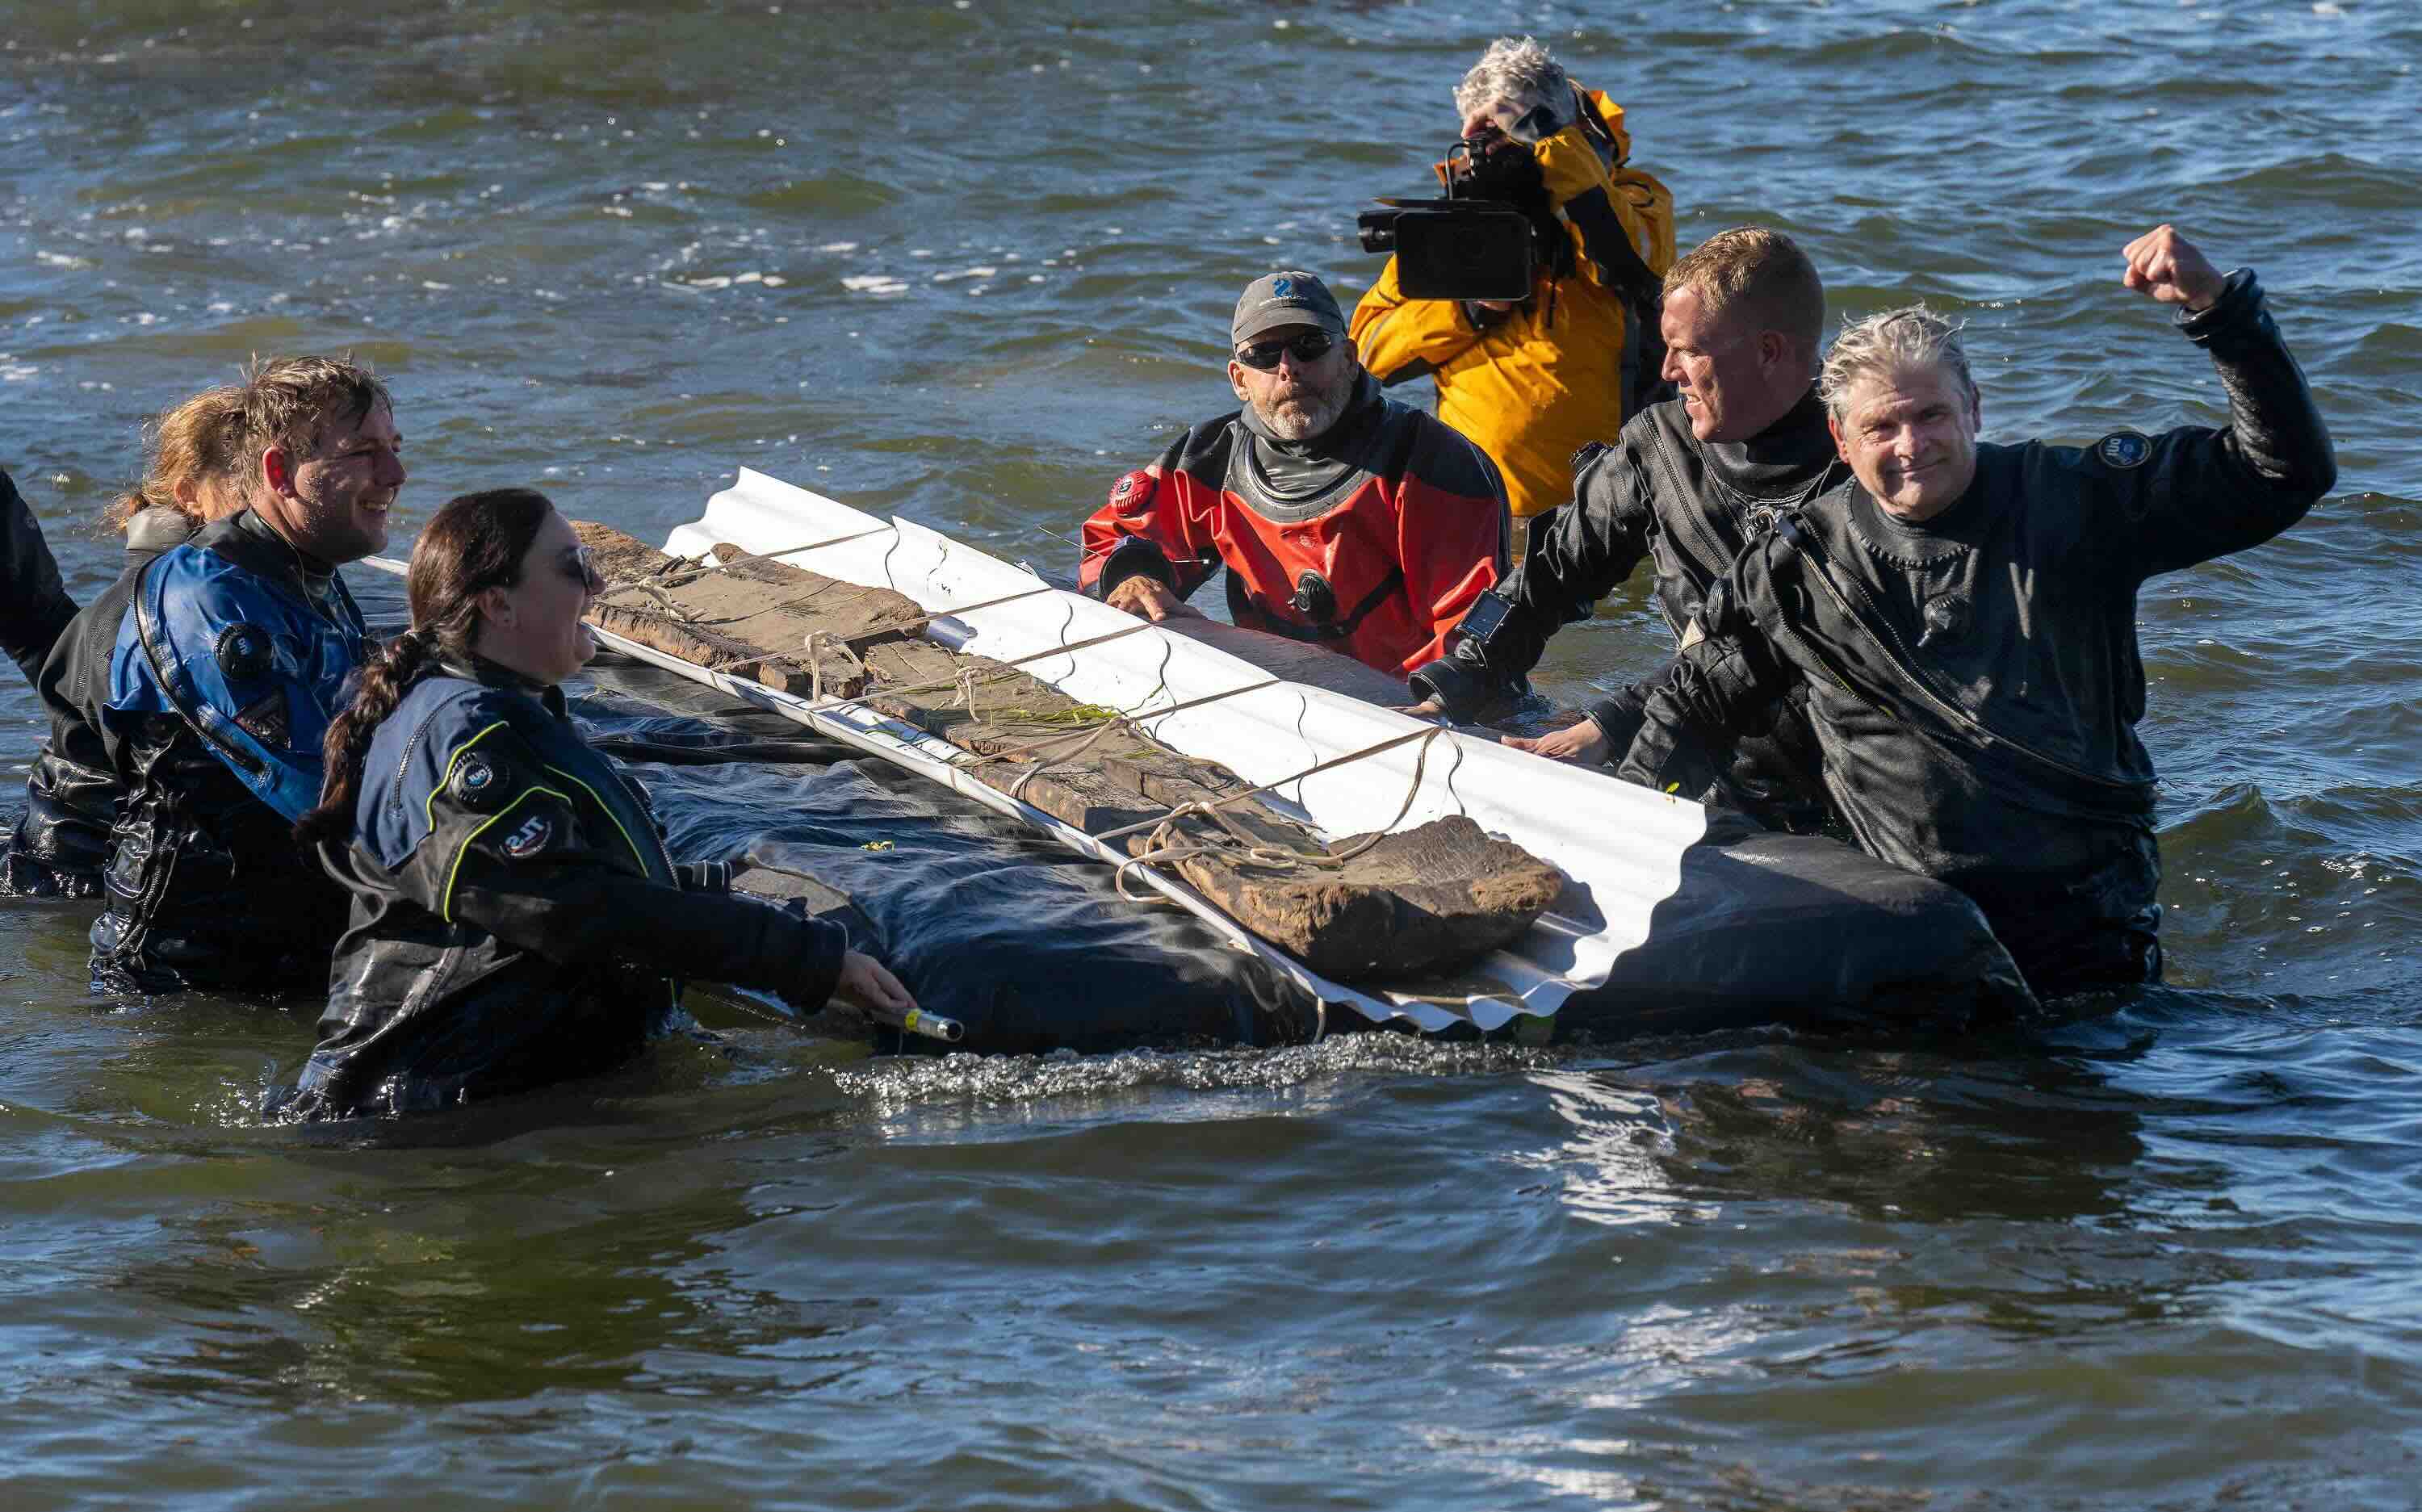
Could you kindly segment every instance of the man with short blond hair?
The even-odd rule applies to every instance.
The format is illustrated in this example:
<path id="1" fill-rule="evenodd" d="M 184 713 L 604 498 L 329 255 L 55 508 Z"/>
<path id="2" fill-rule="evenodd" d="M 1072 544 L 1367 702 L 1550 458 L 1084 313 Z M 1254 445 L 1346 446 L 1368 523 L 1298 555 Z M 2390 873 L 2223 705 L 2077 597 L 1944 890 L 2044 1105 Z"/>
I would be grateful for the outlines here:
<path id="1" fill-rule="evenodd" d="M 1644 559 L 1653 562 L 1658 604 L 1676 639 L 1684 637 L 1706 592 L 1768 512 L 1808 500 L 1840 472 L 1815 388 L 1824 308 L 1823 285 L 1808 258 L 1787 235 L 1760 227 L 1722 230 L 1676 261 L 1665 277 L 1661 320 L 1667 377 L 1679 396 L 1641 412 L 1612 445 L 1592 445 L 1576 457 L 1574 496 L 1534 534 L 1530 557 L 1466 619 L 1451 654 L 1414 671 L 1420 711 L 1466 719 L 1482 717 L 1519 698 L 1549 638 L 1629 577 Z M 1786 710 L 1771 731 L 1744 738 L 1726 765 L 1725 800 L 1770 827 L 1805 831 L 1821 826 L 1826 811 L 1806 731 Z M 1582 723 L 1538 740 L 1507 743 L 1552 756 L 1596 762 L 1619 753 L 1638 723 L 1638 700 L 1628 689 L 1594 706 Z"/>

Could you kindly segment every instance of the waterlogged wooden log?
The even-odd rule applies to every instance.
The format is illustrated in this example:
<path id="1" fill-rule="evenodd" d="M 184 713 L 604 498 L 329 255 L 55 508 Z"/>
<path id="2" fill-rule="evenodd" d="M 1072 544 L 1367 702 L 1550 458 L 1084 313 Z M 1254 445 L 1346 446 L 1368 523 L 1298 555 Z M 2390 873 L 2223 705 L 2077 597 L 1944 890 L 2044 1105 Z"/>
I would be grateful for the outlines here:
<path id="1" fill-rule="evenodd" d="M 971 753 L 970 775 L 1091 835 L 1140 827 L 1120 843 L 1132 857 L 1167 852 L 1161 863 L 1252 932 L 1334 980 L 1410 979 L 1452 969 L 1519 937 L 1564 890 L 1560 871 L 1458 814 L 1371 842 L 1366 835 L 1327 843 L 1283 813 L 1246 795 L 1250 785 L 1222 766 L 1176 752 L 1009 664 L 952 652 L 920 638 L 923 611 L 898 592 L 858 587 L 718 543 L 714 568 L 683 563 L 606 527 L 574 524 L 613 586 L 591 616 L 602 626 L 684 659 L 807 693 L 806 638 L 820 631 L 824 687 Z M 1186 804 L 1216 804 L 1220 816 L 1170 813 Z"/>
<path id="2" fill-rule="evenodd" d="M 1414 978 L 1458 967 L 1518 937 L 1562 893 L 1565 880 L 1561 871 L 1510 842 L 1490 837 L 1467 816 L 1451 815 L 1379 839 L 1352 860 L 1332 868 L 1304 861 L 1276 867 L 1251 860 L 1241 851 L 1213 849 L 1174 858 L 1173 869 L 1220 908 L 1325 975 L 1340 981 Z M 1344 854 L 1370 837 L 1360 836 L 1303 848 L 1317 856 Z M 1183 838 L 1213 840 L 1208 820 L 1187 820 L 1179 827 Z"/>
<path id="3" fill-rule="evenodd" d="M 593 552 L 609 587 L 590 617 L 596 624 L 683 659 L 804 697 L 814 691 L 820 671 L 826 695 L 856 698 L 869 682 L 854 653 L 922 624 L 923 611 L 914 601 L 893 591 L 848 584 L 718 544 L 714 564 L 683 562 L 607 527 L 575 521 L 575 533 Z M 826 638 L 810 658 L 809 641 L 820 632 Z"/>

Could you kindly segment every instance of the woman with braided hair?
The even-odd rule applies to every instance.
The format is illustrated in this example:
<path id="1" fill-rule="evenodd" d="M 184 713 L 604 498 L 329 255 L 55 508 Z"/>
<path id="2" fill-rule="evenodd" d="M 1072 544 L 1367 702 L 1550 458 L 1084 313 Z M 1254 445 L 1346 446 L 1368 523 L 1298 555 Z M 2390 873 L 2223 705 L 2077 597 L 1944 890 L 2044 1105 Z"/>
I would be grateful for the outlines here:
<path id="1" fill-rule="evenodd" d="M 808 1010 L 837 995 L 895 1011 L 915 1006 L 889 970 L 847 945 L 841 926 L 737 893 L 686 890 L 637 790 L 576 733 L 557 685 L 593 656 L 596 643 L 581 618 L 604 585 L 568 522 L 535 490 L 504 488 L 458 496 L 441 508 L 416 543 L 407 581 L 413 626 L 368 661 L 354 702 L 327 730 L 321 801 L 295 828 L 352 896 L 351 926 L 337 947 L 321 1041 L 278 1114 L 332 1117 L 443 1106 L 605 1069 L 684 1023 L 677 980 L 686 974 L 769 989 Z"/>

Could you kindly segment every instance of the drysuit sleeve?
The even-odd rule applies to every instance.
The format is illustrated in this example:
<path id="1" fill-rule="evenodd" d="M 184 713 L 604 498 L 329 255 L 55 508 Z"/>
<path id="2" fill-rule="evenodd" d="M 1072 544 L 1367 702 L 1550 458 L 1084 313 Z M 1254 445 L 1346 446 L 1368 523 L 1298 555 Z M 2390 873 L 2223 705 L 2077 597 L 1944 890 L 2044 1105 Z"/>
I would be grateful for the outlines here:
<path id="1" fill-rule="evenodd" d="M 1397 548 L 1407 593 L 1417 615 L 1425 616 L 1433 633 L 1429 640 L 1403 661 L 1407 669 L 1437 662 L 1475 602 L 1500 580 L 1507 561 L 1509 515 L 1502 474 L 1482 449 L 1441 425 L 1437 430 L 1452 444 L 1467 448 L 1486 480 L 1486 507 L 1476 507 L 1474 498 L 1430 488 L 1416 476 L 1407 478 L 1399 497 Z"/>
<path id="2" fill-rule="evenodd" d="M 247 789 L 290 821 L 317 805 L 322 782 L 322 748 L 327 726 L 350 696 L 349 679 L 358 667 L 363 646 L 352 633 L 268 591 L 207 550 L 188 546 L 167 553 L 145 569 L 112 654 L 110 701 L 102 717 L 115 728 L 125 730 L 145 717 L 167 714 L 184 720 Z"/>
<path id="3" fill-rule="evenodd" d="M 1655 789 L 1695 798 L 1719 782 L 1728 766 L 1716 753 L 1728 752 L 1739 737 L 1763 728 L 1773 703 L 1787 694 L 1797 674 L 1775 645 L 1755 607 L 1776 603 L 1771 563 L 1773 536 L 1755 537 L 1709 592 L 1697 625 L 1701 636 L 1691 639 L 1661 672 L 1610 702 L 1604 713 L 1592 713 L 1612 736 L 1612 721 L 1628 722 L 1631 706 L 1638 706 L 1638 730 L 1617 765 L 1620 778 Z"/>
<path id="4" fill-rule="evenodd" d="M 1594 604 L 1630 576 L 1648 549 L 1650 509 L 1647 476 L 1640 451 L 1627 438 L 1614 446 L 1587 447 L 1578 459 L 1574 496 L 1533 528 L 1526 559 L 1489 596 L 1496 601 L 1467 620 L 1449 654 L 1419 668 L 1409 676 L 1418 696 L 1439 699 L 1442 711 L 1455 720 L 1470 721 L 1521 696 L 1525 679 L 1557 629 L 1590 616 Z"/>
<path id="5" fill-rule="evenodd" d="M 1639 182 L 1618 187 L 1581 125 L 1574 124 L 1537 143 L 1533 150 L 1549 201 L 1574 228 L 1601 285 L 1653 303 L 1659 295 L 1661 272 L 1673 260 L 1670 207 L 1659 215 L 1659 185 L 1644 175 L 1630 175 Z"/>
<path id="6" fill-rule="evenodd" d="M 848 946 L 841 925 L 728 891 L 692 890 L 634 875 L 608 858 L 624 838 L 590 834 L 574 801 L 529 746 L 508 728 L 490 727 L 448 761 L 445 779 L 426 799 L 429 830 L 396 876 L 401 890 L 444 921 L 465 922 L 562 966 L 607 956 L 662 972 L 772 989 L 803 1010 L 819 1008 L 832 994 Z"/>
<path id="7" fill-rule="evenodd" d="M 2294 524 L 2336 482 L 2334 447 L 2305 379 L 2268 311 L 2261 288 L 2250 269 L 2229 275 L 2221 296 L 2202 312 L 2178 318 L 2180 331 L 2210 354 L 2229 400 L 2229 422 L 2225 428 L 2184 427 L 2149 438 L 2133 432 L 2117 433 L 2086 449 L 2080 465 L 2098 507 L 2089 512 L 2084 550 L 2132 566 L 2136 581 L 2259 544 Z"/>
<path id="8" fill-rule="evenodd" d="M 77 608 L 65 591 L 56 564 L 31 510 L 7 474 L 0 471 L 0 649 L 15 661 L 30 684 L 38 679 L 42 662 Z"/>
<path id="9" fill-rule="evenodd" d="M 1360 363 L 1384 386 L 1427 376 L 1457 358 L 1480 341 L 1482 333 L 1459 301 L 1437 299 L 1409 300 L 1402 293 L 1397 259 L 1391 255 L 1377 280 L 1357 306 L 1347 330 Z"/>
<path id="10" fill-rule="evenodd" d="M 1216 540 L 1217 503 L 1181 465 L 1189 442 L 1184 438 L 1151 465 L 1122 476 L 1112 486 L 1108 501 L 1081 527 L 1080 591 L 1103 599 L 1124 578 L 1140 574 L 1159 579 L 1181 600 L 1191 596 L 1222 563 Z"/>

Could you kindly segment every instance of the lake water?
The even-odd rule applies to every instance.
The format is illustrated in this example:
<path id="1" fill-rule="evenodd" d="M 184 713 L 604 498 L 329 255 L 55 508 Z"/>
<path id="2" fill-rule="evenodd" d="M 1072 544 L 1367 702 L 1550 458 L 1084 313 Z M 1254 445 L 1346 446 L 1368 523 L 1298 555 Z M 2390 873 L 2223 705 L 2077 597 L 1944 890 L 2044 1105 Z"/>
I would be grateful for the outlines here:
<path id="1" fill-rule="evenodd" d="M 534 481 L 574 512 L 660 537 L 744 464 L 1050 564 L 1113 478 L 1230 401 L 1217 366 L 1235 291 L 1281 262 L 1368 282 L 1352 219 L 1370 195 L 1418 193 L 1454 122 L 1448 90 L 1492 35 L 1532 32 L 1629 108 L 1638 159 L 1675 187 L 1685 244 L 1752 218 L 1802 239 L 1843 314 L 1921 294 L 1969 318 L 1990 440 L 2213 421 L 2223 411 L 2209 366 L 2118 282 L 2120 245 L 2162 219 L 2261 275 L 2339 441 L 2341 489 L 2284 540 L 2147 589 L 2148 743 L 2162 767 L 2170 986 L 2024 1033 L 1918 1047 L 1748 1032 L 1560 1053 L 1363 1034 L 1291 1051 L 900 1061 L 747 1030 L 738 1062 L 671 1050 L 608 1080 L 382 1129 L 260 1127 L 255 1099 L 308 1050 L 308 1015 L 225 1000 L 99 1003 L 84 990 L 83 908 L 0 908 L 0 1461 L 8 1507 L 606 1506 L 2092 1508 L 2421 1505 L 2422 911 L 2422 245 L 2414 139 L 2422 20 L 2405 5 L 1935 4 L 824 3 L 12 0 L 0 23 L 0 458 L 39 510 L 81 597 L 116 571 L 86 522 L 135 468 L 139 419 L 260 352 L 351 347 L 393 383 L 412 471 L 401 533 L 456 491 Z M 1664 638 L 1637 586 L 1552 645 L 1541 681 L 1569 701 L 1657 663 Z M 32 699 L 0 683 L 0 767 L 11 783 L 39 741 Z"/>

